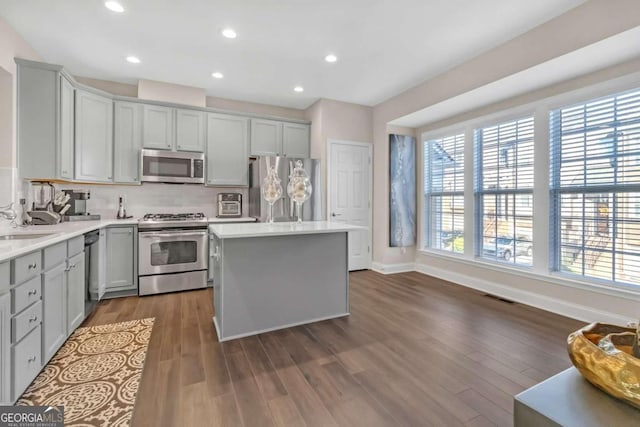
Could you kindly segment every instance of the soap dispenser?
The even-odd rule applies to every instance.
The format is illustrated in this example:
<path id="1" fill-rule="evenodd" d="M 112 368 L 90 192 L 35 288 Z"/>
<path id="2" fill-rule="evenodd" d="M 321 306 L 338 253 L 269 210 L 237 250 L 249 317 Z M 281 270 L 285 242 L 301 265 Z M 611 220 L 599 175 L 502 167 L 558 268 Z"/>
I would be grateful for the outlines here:
<path id="1" fill-rule="evenodd" d="M 123 219 L 127 218 L 125 206 L 124 208 L 124 200 L 123 196 L 119 196 L 119 206 L 117 212 L 117 219 Z"/>

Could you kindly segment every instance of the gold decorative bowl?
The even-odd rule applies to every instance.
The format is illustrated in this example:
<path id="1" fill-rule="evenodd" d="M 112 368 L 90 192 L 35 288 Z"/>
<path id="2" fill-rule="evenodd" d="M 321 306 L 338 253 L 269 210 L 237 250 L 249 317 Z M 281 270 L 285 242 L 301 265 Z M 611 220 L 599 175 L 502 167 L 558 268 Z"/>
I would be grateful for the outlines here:
<path id="1" fill-rule="evenodd" d="M 607 393 L 640 409 L 640 359 L 632 356 L 632 347 L 635 336 L 635 329 L 606 324 L 593 323 L 569 335 L 568 340 L 568 351 L 572 362 L 577 369 L 589 382 Z"/>

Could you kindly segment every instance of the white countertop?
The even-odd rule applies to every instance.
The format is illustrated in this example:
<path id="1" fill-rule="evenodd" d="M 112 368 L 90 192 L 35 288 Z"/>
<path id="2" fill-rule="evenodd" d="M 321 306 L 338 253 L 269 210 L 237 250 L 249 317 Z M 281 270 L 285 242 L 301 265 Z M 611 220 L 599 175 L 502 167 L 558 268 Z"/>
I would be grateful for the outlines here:
<path id="1" fill-rule="evenodd" d="M 80 221 L 64 222 L 54 225 L 40 225 L 30 226 L 23 228 L 9 228 L 3 227 L 0 231 L 0 235 L 13 234 L 49 234 L 46 236 L 35 239 L 5 240 L 0 240 L 0 262 L 37 250 L 41 249 L 86 233 L 95 230 L 109 226 L 116 225 L 138 225 L 138 218 L 133 218 L 120 220 L 114 219 L 104 219 L 93 221 Z M 208 222 L 212 224 L 223 223 L 234 223 L 245 222 L 255 222 L 256 218 L 241 217 L 243 218 L 214 218 L 208 218 Z"/>
<path id="2" fill-rule="evenodd" d="M 219 238 L 223 239 L 232 238 L 245 238 L 292 235 L 332 233 L 353 231 L 366 229 L 365 227 L 355 226 L 337 222 L 317 221 L 309 221 L 299 224 L 296 222 L 282 222 L 271 224 L 267 223 L 237 224 L 213 224 L 209 226 L 209 230 Z"/>
<path id="3" fill-rule="evenodd" d="M 55 244 L 97 229 L 112 225 L 133 225 L 138 223 L 137 219 L 132 218 L 127 220 L 118 220 L 114 219 L 91 221 L 83 221 L 65 222 L 54 225 L 43 225 L 29 226 L 24 228 L 4 229 L 0 232 L 1 235 L 8 234 L 47 234 L 49 235 L 35 239 L 9 240 L 0 240 L 0 262 Z"/>

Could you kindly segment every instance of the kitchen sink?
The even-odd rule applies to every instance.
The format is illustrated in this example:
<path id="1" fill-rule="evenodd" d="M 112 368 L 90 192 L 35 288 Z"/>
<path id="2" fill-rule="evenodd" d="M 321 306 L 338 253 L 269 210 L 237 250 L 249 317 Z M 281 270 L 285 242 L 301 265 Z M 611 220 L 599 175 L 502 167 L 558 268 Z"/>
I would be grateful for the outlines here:
<path id="1" fill-rule="evenodd" d="M 13 240 L 19 240 L 36 239 L 48 236 L 55 234 L 56 233 L 15 233 L 17 234 L 12 234 L 0 235 L 0 241 Z"/>

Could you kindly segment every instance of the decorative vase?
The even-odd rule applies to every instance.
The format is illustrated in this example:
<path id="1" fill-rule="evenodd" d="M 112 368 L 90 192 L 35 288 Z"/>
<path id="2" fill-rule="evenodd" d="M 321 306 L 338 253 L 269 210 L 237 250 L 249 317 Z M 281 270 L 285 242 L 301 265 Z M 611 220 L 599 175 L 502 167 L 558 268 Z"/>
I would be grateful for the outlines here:
<path id="1" fill-rule="evenodd" d="M 634 357 L 633 352 L 638 339 L 637 330 L 608 324 L 593 323 L 569 335 L 568 340 L 568 350 L 571 361 L 585 379 L 605 392 L 635 407 L 640 408 L 640 358 Z"/>
<path id="2" fill-rule="evenodd" d="M 268 222 L 273 224 L 274 220 L 273 207 L 274 203 L 282 197 L 283 191 L 280 178 L 278 176 L 275 167 L 269 166 L 267 175 L 263 181 L 262 191 L 262 195 L 265 200 L 269 203 L 269 209 Z"/>
<path id="3" fill-rule="evenodd" d="M 287 192 L 289 196 L 296 204 L 296 214 L 298 223 L 302 223 L 302 204 L 309 199 L 313 191 L 310 179 L 306 171 L 304 170 L 302 161 L 297 160 L 289 178 L 289 182 L 287 188 Z"/>

